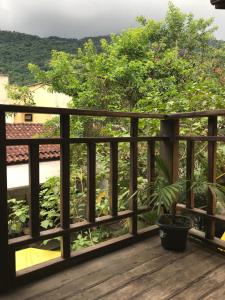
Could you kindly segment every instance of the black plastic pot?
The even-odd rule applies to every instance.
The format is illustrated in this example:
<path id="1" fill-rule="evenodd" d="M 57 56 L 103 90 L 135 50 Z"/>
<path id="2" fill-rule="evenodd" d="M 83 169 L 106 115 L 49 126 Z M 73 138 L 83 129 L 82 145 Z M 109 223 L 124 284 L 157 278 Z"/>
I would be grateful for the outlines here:
<path id="1" fill-rule="evenodd" d="M 175 216 L 175 218 L 171 215 L 167 214 L 169 215 L 161 215 L 157 223 L 160 229 L 159 234 L 160 232 L 161 243 L 164 249 L 168 250 L 183 251 L 186 249 L 187 239 L 188 230 L 190 229 L 192 224 L 192 220 L 189 218 L 185 216 Z"/>

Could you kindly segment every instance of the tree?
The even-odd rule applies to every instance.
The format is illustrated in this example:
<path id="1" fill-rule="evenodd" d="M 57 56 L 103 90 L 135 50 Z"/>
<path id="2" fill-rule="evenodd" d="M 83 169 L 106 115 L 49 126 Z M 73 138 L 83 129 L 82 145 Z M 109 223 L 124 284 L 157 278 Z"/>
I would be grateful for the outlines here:
<path id="1" fill-rule="evenodd" d="M 130 29 L 118 35 L 111 35 L 111 42 L 102 39 L 99 53 L 90 39 L 76 54 L 70 54 L 63 52 L 53 51 L 48 71 L 43 71 L 36 65 L 29 65 L 37 80 L 51 85 L 53 90 L 74 96 L 69 106 L 79 108 L 119 110 L 129 110 L 167 112 L 184 111 L 222 107 L 225 94 L 224 84 L 221 80 L 224 76 L 224 55 L 221 60 L 220 54 L 220 75 L 215 67 L 219 63 L 215 55 L 221 51 L 221 47 L 215 47 L 211 42 L 214 38 L 213 33 L 215 29 L 212 19 L 194 19 L 193 14 L 185 14 L 170 2 L 166 18 L 162 21 L 147 20 L 143 17 L 138 17 L 139 27 Z"/>

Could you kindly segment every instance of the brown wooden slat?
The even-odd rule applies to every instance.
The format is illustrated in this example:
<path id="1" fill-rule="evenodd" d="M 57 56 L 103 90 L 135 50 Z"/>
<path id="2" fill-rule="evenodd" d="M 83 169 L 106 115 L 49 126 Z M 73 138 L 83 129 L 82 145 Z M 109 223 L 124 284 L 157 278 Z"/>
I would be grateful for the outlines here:
<path id="1" fill-rule="evenodd" d="M 141 206 L 140 208 L 139 206 L 137 213 L 140 214 L 141 214 L 152 211 L 153 210 L 153 206 Z"/>
<path id="2" fill-rule="evenodd" d="M 187 143 L 187 147 L 186 164 L 186 181 L 187 179 L 186 188 L 187 206 L 189 208 L 194 208 L 194 196 L 193 189 L 191 188 L 194 172 L 194 142 L 192 141 L 188 141 Z"/>
<path id="3" fill-rule="evenodd" d="M 150 141 L 148 142 L 147 155 L 147 172 L 148 181 L 149 183 L 154 182 L 155 178 L 155 141 Z"/>
<path id="4" fill-rule="evenodd" d="M 154 113 L 150 113 L 128 112 L 119 112 L 115 111 L 99 110 L 93 110 L 77 109 L 65 108 L 43 107 L 34 106 L 12 105 L 6 105 L 0 104 L 0 111 L 9 112 L 16 112 L 14 113 L 22 112 L 29 113 L 50 114 L 72 115 L 85 116 L 113 117 L 140 118 L 163 118 L 167 115 L 164 114 Z"/>
<path id="5" fill-rule="evenodd" d="M 204 210 L 197 208 L 188 208 L 186 205 L 182 204 L 178 203 L 180 204 L 177 204 L 177 209 L 183 211 L 196 215 L 201 216 L 207 219 L 218 221 L 224 222 L 225 224 L 225 217 L 224 215 L 220 215 L 216 214 L 212 215 L 206 214 L 208 213 Z"/>
<path id="6" fill-rule="evenodd" d="M 40 234 L 40 222 L 39 193 L 40 189 L 39 184 L 39 145 L 34 144 L 36 145 L 30 145 L 29 148 L 29 184 L 30 206 L 30 222 L 31 236 L 34 237 L 38 237 Z"/>
<path id="7" fill-rule="evenodd" d="M 93 137 L 73 138 L 69 138 L 68 141 L 71 144 L 95 142 L 93 143 L 121 142 L 144 141 L 158 141 L 166 139 L 165 137 L 156 136 L 152 137 L 142 136 L 144 137 Z M 6 142 L 7 146 L 20 145 L 42 144 L 61 144 L 63 139 L 59 138 L 36 138 L 34 139 L 7 139 Z"/>
<path id="8" fill-rule="evenodd" d="M 193 237 L 198 239 L 204 243 L 208 246 L 213 248 L 219 251 L 221 250 L 219 249 L 225 250 L 225 241 L 219 239 L 214 237 L 214 239 L 209 239 L 205 238 L 205 233 L 196 229 L 193 228 L 189 230 L 189 236 Z"/>
<path id="9" fill-rule="evenodd" d="M 10 263 L 10 258 L 8 246 L 8 217 L 7 194 L 7 181 L 6 158 L 6 136 L 5 117 L 5 113 L 0 111 L 0 292 L 7 290 L 10 286 L 11 281 L 13 281 L 13 276 L 16 275 L 12 273 L 10 269 L 11 264 Z"/>
<path id="10" fill-rule="evenodd" d="M 149 113 L 127 112 L 120 112 L 101 110 L 88 110 L 76 109 L 64 108 L 42 107 L 34 106 L 12 105 L 8 105 L 0 104 L 0 111 L 7 112 L 25 112 L 29 113 L 52 114 L 76 115 L 93 116 L 119 117 L 136 118 L 145 118 L 168 119 L 194 118 L 214 116 L 221 116 L 225 115 L 225 109 L 206 111 L 187 112 L 183 113 L 166 114 L 154 113 Z"/>
<path id="11" fill-rule="evenodd" d="M 111 142 L 110 145 L 110 214 L 113 216 L 117 216 L 118 212 L 118 143 L 116 142 Z"/>
<path id="12" fill-rule="evenodd" d="M 60 215 L 61 227 L 65 230 L 70 229 L 70 150 L 68 141 L 70 133 L 70 119 L 69 115 L 60 115 L 60 135 L 63 140 L 60 146 L 60 178 L 61 182 L 60 193 Z M 62 257 L 66 259 L 70 257 L 70 235 L 68 231 L 63 234 L 63 236 L 61 239 L 61 253 Z"/>
<path id="13" fill-rule="evenodd" d="M 175 140 L 175 137 L 179 135 L 179 120 L 161 120 L 160 127 L 160 135 L 169 138 L 169 140 L 165 140 L 160 143 L 160 155 L 162 160 L 163 160 L 167 167 L 170 175 L 170 179 L 172 183 L 176 181 L 178 177 L 179 157 L 179 144 L 177 140 Z"/>
<path id="14" fill-rule="evenodd" d="M 220 109 L 218 110 L 201 111 L 189 112 L 179 113 L 169 114 L 168 113 L 167 118 L 177 119 L 186 118 L 197 118 L 204 117 L 217 116 L 221 116 L 225 115 L 225 109 Z"/>
<path id="15" fill-rule="evenodd" d="M 25 245 L 44 240 L 53 238 L 58 236 L 62 236 L 63 234 L 67 232 L 71 233 L 75 231 L 78 231 L 90 228 L 99 226 L 105 224 L 110 224 L 127 218 L 132 217 L 133 213 L 131 210 L 126 210 L 124 211 L 118 212 L 118 215 L 114 217 L 110 216 L 111 215 L 107 216 L 98 217 L 94 223 L 91 223 L 87 221 L 79 222 L 74 224 L 70 224 L 70 228 L 66 230 L 64 230 L 61 228 L 55 228 L 43 231 L 40 232 L 40 236 L 35 238 L 28 235 L 10 239 L 9 242 L 9 246 L 15 249 L 15 248 L 19 248 Z"/>
<path id="16" fill-rule="evenodd" d="M 69 142 L 72 143 L 87 143 L 91 142 L 98 143 L 123 142 L 132 142 L 139 141 L 137 142 L 157 141 L 164 140 L 168 139 L 166 137 L 156 136 L 150 136 L 152 137 L 144 136 L 137 137 L 139 136 L 135 137 L 94 137 L 76 138 L 70 138 Z"/>
<path id="17" fill-rule="evenodd" d="M 147 148 L 147 174 L 148 184 L 150 184 L 155 181 L 155 141 L 148 141 Z M 148 189 L 147 194 L 148 199 L 150 199 L 151 193 L 152 193 L 152 189 Z"/>
<path id="18" fill-rule="evenodd" d="M 94 143 L 88 143 L 87 146 L 87 157 L 88 155 L 87 164 L 87 190 L 88 194 L 87 213 L 87 218 L 88 222 L 93 223 L 95 222 L 95 218 L 96 198 L 96 144 Z"/>
<path id="19" fill-rule="evenodd" d="M 36 144 L 34 145 L 49 144 L 60 144 L 62 141 L 62 139 L 58 138 L 33 138 L 25 139 L 21 138 L 18 138 L 14 139 L 7 139 L 6 142 L 7 146 L 27 145 L 31 145 Z"/>
<path id="20" fill-rule="evenodd" d="M 204 141 L 208 142 L 206 141 L 223 141 L 221 142 L 225 141 L 225 136 L 176 136 L 176 139 L 182 141 L 182 140 L 187 141 L 194 141 L 199 142 Z"/>
<path id="21" fill-rule="evenodd" d="M 41 231 L 39 236 L 37 237 L 33 237 L 29 235 L 25 235 L 18 237 L 9 239 L 9 245 L 11 248 L 18 249 L 26 245 L 28 245 L 39 241 L 43 241 L 49 239 L 60 236 L 62 236 L 65 230 L 64 230 L 61 228 L 52 228 L 54 229 L 50 229 L 43 231 Z"/>
<path id="22" fill-rule="evenodd" d="M 132 211 L 128 210 L 126 211 L 118 212 L 118 216 L 114 218 L 110 216 L 105 216 L 97 218 L 96 219 L 96 223 L 92 224 L 88 222 L 82 222 L 74 224 L 70 224 L 70 232 L 77 231 L 84 229 L 87 229 L 92 227 L 96 227 L 103 224 L 109 224 L 116 221 L 127 218 L 131 216 L 132 216 Z M 55 229 L 46 230 L 41 232 L 40 237 L 35 239 L 30 237 L 31 236 L 24 236 L 16 238 L 10 239 L 9 242 L 10 247 L 16 248 L 42 240 L 48 239 L 59 236 L 63 233 L 63 230 L 59 228 L 55 228 Z M 213 219 L 219 221 L 221 221 L 225 223 L 225 216 L 219 215 L 207 215 L 206 211 L 197 208 L 191 209 L 182 204 L 177 204 L 177 206 L 178 210 L 182 210 L 192 214 L 202 216 L 206 218 Z M 138 209 L 138 214 L 147 212 L 152 210 L 152 208 L 150 207 L 143 207 Z"/>
<path id="23" fill-rule="evenodd" d="M 208 142 L 208 182 L 212 183 L 216 183 L 216 142 L 212 141 L 214 142 Z M 215 197 L 211 192 L 209 189 L 208 194 L 207 213 L 211 215 L 214 215 L 216 211 L 216 201 Z M 212 116 L 208 118 L 208 135 L 210 136 L 217 135 L 217 117 L 213 116 Z M 208 220 L 206 226 L 206 238 L 209 239 L 213 239 L 215 235 L 215 221 L 213 220 Z"/>
<path id="24" fill-rule="evenodd" d="M 138 160 L 138 147 L 137 142 L 131 142 L 130 145 L 130 195 L 132 197 L 129 204 L 130 208 L 133 212 L 133 216 L 131 220 L 130 232 L 135 235 L 136 233 L 137 235 L 137 195 L 133 196 L 132 195 L 137 191 L 137 184 L 138 166 L 137 168 Z M 136 118 L 132 118 L 131 121 L 130 134 L 133 138 L 138 136 L 138 119 Z"/>
<path id="25" fill-rule="evenodd" d="M 85 229 L 91 228 L 106 224 L 111 224 L 127 218 L 132 216 L 133 214 L 134 213 L 130 210 L 126 210 L 124 211 L 118 212 L 117 216 L 112 217 L 111 215 L 106 216 L 102 216 L 95 219 L 95 222 L 90 223 L 90 222 L 85 221 L 73 224 L 71 224 L 70 228 L 71 232 L 74 231 L 79 231 Z"/>

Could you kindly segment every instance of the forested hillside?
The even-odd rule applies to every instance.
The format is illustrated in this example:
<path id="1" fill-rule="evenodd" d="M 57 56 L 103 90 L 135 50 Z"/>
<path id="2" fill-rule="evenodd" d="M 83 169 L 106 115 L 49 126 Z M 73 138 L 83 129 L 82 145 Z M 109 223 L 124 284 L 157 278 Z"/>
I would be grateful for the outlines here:
<path id="1" fill-rule="evenodd" d="M 34 82 L 34 78 L 27 68 L 28 63 L 33 63 L 39 65 L 41 69 L 45 70 L 47 68 L 47 64 L 50 59 L 52 50 L 64 51 L 69 53 L 73 53 L 86 42 L 89 38 L 79 39 L 71 39 L 55 37 L 41 38 L 37 36 L 30 35 L 16 32 L 4 31 L 0 31 L 0 73 L 8 74 L 10 78 L 10 83 L 15 83 L 21 85 L 26 85 Z M 97 47 L 98 48 L 101 37 L 94 37 L 92 39 Z"/>

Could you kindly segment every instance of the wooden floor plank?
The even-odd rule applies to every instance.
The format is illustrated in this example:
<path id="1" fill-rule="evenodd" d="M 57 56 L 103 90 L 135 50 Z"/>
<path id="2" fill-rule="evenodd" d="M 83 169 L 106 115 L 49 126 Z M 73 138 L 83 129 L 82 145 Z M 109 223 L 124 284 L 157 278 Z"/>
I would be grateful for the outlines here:
<path id="1" fill-rule="evenodd" d="M 194 283 L 190 282 L 186 287 L 187 288 L 180 290 L 182 291 L 177 291 L 177 295 L 172 295 L 172 299 L 176 300 L 191 299 L 199 299 L 207 295 L 211 294 L 211 293 L 225 285 L 225 260 L 224 263 L 219 266 L 219 267 L 215 266 L 215 270 L 209 272 L 205 274 L 201 275 L 201 277 L 197 279 Z"/>
<path id="2" fill-rule="evenodd" d="M 112 278 L 117 278 L 121 272 L 127 272 L 134 267 L 146 262 L 150 261 L 155 258 L 162 255 L 163 251 L 157 241 L 157 245 L 154 247 L 148 247 L 135 252 L 131 255 L 130 253 L 126 251 L 126 256 L 122 257 L 119 252 L 119 256 L 116 256 L 116 260 L 110 260 L 109 258 L 102 268 L 89 273 L 84 276 L 80 277 L 76 280 L 72 280 L 68 283 L 61 287 L 44 294 L 45 300 L 52 299 L 54 296 L 58 299 L 67 299 L 71 296 L 76 295 L 77 299 L 79 299 L 79 295 L 83 295 L 84 291 L 88 291 L 97 285 L 97 286 L 103 283 Z M 41 296 L 39 294 L 37 297 L 31 299 L 37 299 Z"/>
<path id="3" fill-rule="evenodd" d="M 50 299 L 59 300 L 65 299 L 84 300 L 102 299 L 106 300 L 127 299 L 152 299 L 150 300 L 171 299 L 179 300 L 184 299 L 192 300 L 201 299 L 225 299 L 225 260 L 223 256 L 204 247 L 190 242 L 187 251 L 180 253 L 162 250 L 158 236 L 149 239 L 115 252 L 63 271 L 34 283 L 20 288 L 13 293 L 0 299 L 5 300 L 34 300 L 41 299 L 46 300 Z"/>
<path id="4" fill-rule="evenodd" d="M 95 299 L 99 299 L 102 297 L 104 298 L 113 291 L 117 290 L 132 281 L 136 279 L 146 275 L 150 273 L 153 273 L 159 270 L 164 266 L 173 263 L 174 261 L 182 258 L 195 249 L 190 250 L 185 253 L 176 253 L 175 255 L 171 255 L 171 253 L 160 248 L 159 248 L 157 256 L 147 260 L 147 261 L 137 266 L 133 265 L 132 269 L 128 270 L 124 269 L 121 269 L 121 273 L 117 274 L 111 277 L 107 280 L 88 289 L 82 291 L 73 295 L 66 299 L 77 299 L 75 300 L 88 299 L 90 300 Z M 113 298 L 116 299 L 118 298 Z"/>
<path id="5" fill-rule="evenodd" d="M 202 251 L 201 248 L 195 252 L 187 255 L 183 258 L 175 261 L 156 272 L 145 275 L 147 276 L 142 276 L 134 281 L 132 281 L 128 284 L 107 297 L 103 299 L 163 299 L 171 298 L 169 297 L 178 290 L 184 287 L 188 282 L 197 278 L 201 274 L 208 271 L 216 266 L 220 266 L 222 258 L 217 256 L 213 260 L 210 253 Z M 127 295 L 132 295 L 132 297 L 127 298 Z"/>
<path id="6" fill-rule="evenodd" d="M 225 298 L 225 281 L 224 281 L 220 288 L 215 289 L 210 293 L 206 295 L 201 298 L 203 300 L 203 299 L 206 300 L 224 300 Z"/>
<path id="7" fill-rule="evenodd" d="M 136 262 L 137 265 L 145 260 L 148 260 L 148 256 L 145 255 L 151 252 L 153 256 L 158 254 L 158 249 L 160 249 L 159 238 L 156 236 L 146 241 L 142 241 L 126 248 L 122 249 L 101 257 L 63 271 L 51 276 L 44 278 L 39 281 L 20 288 L 8 296 L 5 296 L 4 299 L 11 300 L 18 300 L 17 291 L 22 292 L 22 298 L 19 300 L 32 299 L 40 299 L 42 295 L 46 295 L 46 298 L 48 293 L 56 293 L 58 289 L 70 284 L 71 282 L 75 282 L 80 280 L 84 281 L 85 277 L 90 278 L 95 278 L 96 274 L 106 277 L 108 272 L 111 275 L 112 270 L 111 265 L 114 269 L 118 270 L 124 265 L 129 268 L 129 263 L 133 266 Z M 88 284 L 94 284 L 90 280 Z M 151 250 L 156 248 L 153 252 Z"/>

